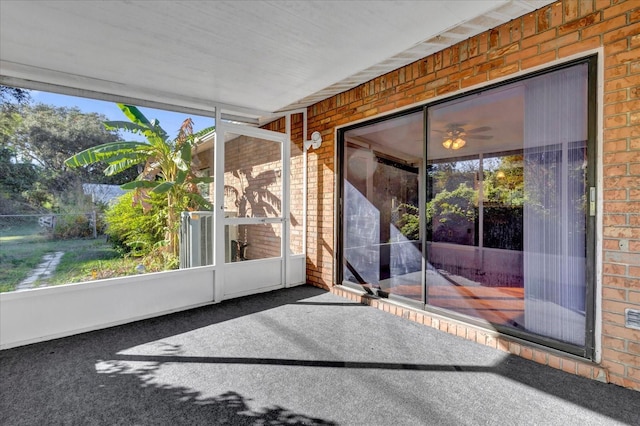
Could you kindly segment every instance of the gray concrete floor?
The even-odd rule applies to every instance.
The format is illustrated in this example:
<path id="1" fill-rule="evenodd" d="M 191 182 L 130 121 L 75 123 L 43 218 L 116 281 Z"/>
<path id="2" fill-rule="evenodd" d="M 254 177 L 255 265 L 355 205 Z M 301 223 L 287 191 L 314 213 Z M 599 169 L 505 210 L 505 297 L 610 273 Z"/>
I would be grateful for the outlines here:
<path id="1" fill-rule="evenodd" d="M 640 393 L 564 373 L 347 300 L 312 287 L 305 286 L 233 300 L 203 308 L 98 331 L 0 352 L 0 425 L 76 424 L 171 425 L 181 424 L 268 425 L 312 424 L 351 425 L 502 425 L 507 424 L 578 425 L 640 424 Z"/>

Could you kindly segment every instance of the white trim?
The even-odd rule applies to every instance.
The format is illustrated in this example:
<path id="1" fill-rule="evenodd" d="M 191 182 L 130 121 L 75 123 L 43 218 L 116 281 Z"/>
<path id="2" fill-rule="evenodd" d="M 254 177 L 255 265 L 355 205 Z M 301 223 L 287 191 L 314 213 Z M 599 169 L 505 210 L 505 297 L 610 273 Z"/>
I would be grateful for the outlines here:
<path id="1" fill-rule="evenodd" d="M 225 262 L 225 248 L 224 195 L 224 176 L 225 166 L 224 162 L 225 154 L 225 147 L 224 134 L 218 131 L 218 126 L 221 122 L 221 109 L 216 109 L 216 132 L 214 140 L 214 154 L 215 158 L 214 177 L 214 199 L 214 263 L 220 272 L 218 277 L 215 296 L 215 300 L 219 301 L 223 299 L 225 283 L 225 276 L 224 272 Z"/>
<path id="2" fill-rule="evenodd" d="M 291 158 L 291 114 L 285 114 L 285 141 L 282 146 L 281 153 L 281 189 L 282 193 L 281 208 L 281 215 L 280 222 L 282 223 L 281 236 L 281 254 L 283 258 L 282 271 L 281 270 L 283 287 L 290 287 L 288 270 L 290 267 L 290 218 L 291 214 L 290 207 L 291 189 L 290 180 Z"/>
<path id="3" fill-rule="evenodd" d="M 216 272 L 212 266 L 138 275 L 6 293 L 0 294 L 0 349 L 4 349 L 100 329 L 207 305 L 214 303 Z"/>
<path id="4" fill-rule="evenodd" d="M 596 234 L 595 261 L 594 316 L 594 361 L 599 364 L 602 359 L 602 292 L 603 284 L 602 280 L 603 272 L 603 241 L 604 237 L 603 232 L 603 195 L 604 181 L 603 177 L 604 161 L 603 149 L 604 143 L 604 64 L 605 60 L 604 53 L 604 48 L 601 47 L 588 54 L 597 54 L 597 112 L 596 147 L 597 151 L 596 164 L 596 188 L 597 194 L 596 217 Z"/>
<path id="5" fill-rule="evenodd" d="M 216 120 L 216 132 L 221 134 L 224 140 L 224 134 L 227 133 L 258 138 L 280 143 L 284 143 L 287 139 L 287 134 L 248 126 L 244 126 L 227 122 L 221 120 L 219 124 Z M 223 113 L 225 109 L 221 109 L 221 113 Z"/>

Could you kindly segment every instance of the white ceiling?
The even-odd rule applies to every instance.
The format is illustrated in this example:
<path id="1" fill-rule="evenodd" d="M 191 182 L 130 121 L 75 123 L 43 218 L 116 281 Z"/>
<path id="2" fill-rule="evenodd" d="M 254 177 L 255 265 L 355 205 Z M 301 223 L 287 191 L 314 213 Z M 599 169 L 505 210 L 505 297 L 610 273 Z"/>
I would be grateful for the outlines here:
<path id="1" fill-rule="evenodd" d="M 102 1 L 26 1 L 0 0 L 0 83 L 40 88 L 39 83 L 55 91 L 57 86 L 78 89 L 74 93 L 109 99 L 109 95 L 212 112 L 216 103 L 232 113 L 263 118 L 274 112 L 304 107 L 350 88 L 552 2 L 547 0 L 403 1 L 151 1 L 122 0 Z"/>

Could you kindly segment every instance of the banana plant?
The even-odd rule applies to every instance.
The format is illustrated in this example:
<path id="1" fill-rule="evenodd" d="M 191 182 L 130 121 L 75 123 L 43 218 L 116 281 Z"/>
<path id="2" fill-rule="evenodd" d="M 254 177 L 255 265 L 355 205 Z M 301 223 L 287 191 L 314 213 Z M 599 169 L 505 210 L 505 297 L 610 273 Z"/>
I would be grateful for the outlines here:
<path id="1" fill-rule="evenodd" d="M 152 209 L 149 199 L 152 194 L 167 196 L 166 238 L 169 252 L 177 256 L 178 251 L 178 239 L 179 213 L 176 209 L 176 202 L 183 206 L 185 199 L 188 209 L 212 209 L 211 205 L 198 191 L 197 184 L 212 182 L 212 177 L 197 177 L 192 162 L 192 149 L 196 140 L 193 130 L 193 122 L 189 117 L 183 122 L 175 140 L 170 140 L 167 133 L 160 127 L 158 120 L 149 121 L 137 107 L 118 103 L 117 105 L 130 121 L 108 121 L 103 124 L 109 130 L 120 130 L 144 136 L 146 141 L 111 142 L 87 149 L 65 160 L 67 166 L 73 168 L 85 166 L 99 162 L 106 163 L 104 174 L 109 176 L 117 174 L 132 167 L 142 166 L 141 171 L 135 180 L 121 185 L 122 189 L 134 191 L 133 203 L 140 203 L 146 214 Z"/>

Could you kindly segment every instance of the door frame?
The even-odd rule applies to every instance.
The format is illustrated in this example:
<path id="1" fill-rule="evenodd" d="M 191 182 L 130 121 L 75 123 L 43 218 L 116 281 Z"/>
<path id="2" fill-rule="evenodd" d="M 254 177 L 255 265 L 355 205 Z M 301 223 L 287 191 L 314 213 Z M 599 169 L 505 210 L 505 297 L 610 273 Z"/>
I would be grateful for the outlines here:
<path id="1" fill-rule="evenodd" d="M 283 288 L 288 285 L 289 245 L 290 185 L 290 135 L 263 129 L 231 123 L 222 119 L 223 109 L 217 108 L 216 113 L 215 160 L 215 188 L 214 211 L 215 222 L 214 231 L 215 289 L 216 301 Z M 253 137 L 280 144 L 281 178 L 281 211 L 278 217 L 237 218 L 225 217 L 224 204 L 225 135 L 229 133 L 240 136 Z M 272 258 L 230 263 L 225 263 L 225 225 L 248 225 L 265 223 L 281 223 L 280 256 Z"/>
<path id="2" fill-rule="evenodd" d="M 551 63 L 537 69 L 525 71 L 512 78 L 497 80 L 471 90 L 436 98 L 404 110 L 399 110 L 368 120 L 362 120 L 336 128 L 336 227 L 334 267 L 334 279 L 337 284 L 362 290 L 361 286 L 344 281 L 344 268 L 343 264 L 344 250 L 344 201 L 345 133 L 350 130 L 387 120 L 420 110 L 424 110 L 424 142 L 426 146 L 428 137 L 427 108 L 453 99 L 466 97 L 480 92 L 583 63 L 588 64 L 587 101 L 587 148 L 588 152 L 586 186 L 595 190 L 595 197 L 589 200 L 594 203 L 594 211 L 586 216 L 586 284 L 585 343 L 583 348 L 554 339 L 493 325 L 485 321 L 457 314 L 452 311 L 437 308 L 427 304 L 428 300 L 416 308 L 482 327 L 490 326 L 508 335 L 585 358 L 598 361 L 601 355 L 600 346 L 601 314 L 598 310 L 600 299 L 597 292 L 601 287 L 601 241 L 602 215 L 600 210 L 602 196 L 601 129 L 601 115 L 603 59 L 601 51 L 591 51 L 581 55 Z M 426 256 L 426 236 L 423 231 L 423 263 Z M 422 185 L 421 194 L 427 190 L 426 176 L 422 176 Z M 423 297 L 426 297 L 426 280 L 423 280 Z M 414 306 L 412 302 L 403 298 L 401 303 Z M 419 225 L 424 229 L 423 217 Z M 425 161 L 428 160 L 425 146 Z M 427 200 L 421 199 L 421 205 Z"/>

